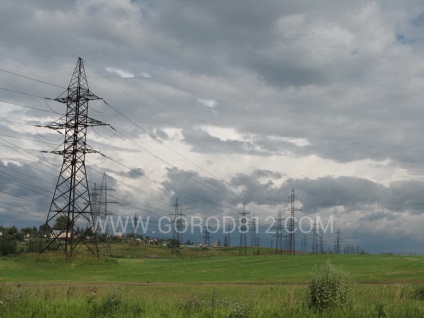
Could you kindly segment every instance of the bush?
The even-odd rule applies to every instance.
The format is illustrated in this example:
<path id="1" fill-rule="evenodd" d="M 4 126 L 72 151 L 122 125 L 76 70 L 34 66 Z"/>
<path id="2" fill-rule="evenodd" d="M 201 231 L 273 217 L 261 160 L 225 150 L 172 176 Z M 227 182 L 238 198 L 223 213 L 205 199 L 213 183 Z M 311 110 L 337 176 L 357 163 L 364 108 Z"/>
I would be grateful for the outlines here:
<path id="1" fill-rule="evenodd" d="M 17 241 L 13 238 L 7 235 L 5 235 L 0 238 L 0 256 L 5 256 L 13 254 L 16 254 L 18 250 L 17 249 Z"/>
<path id="2" fill-rule="evenodd" d="M 420 300 L 424 300 L 424 287 L 419 287 L 415 289 L 413 293 L 413 297 Z"/>
<path id="3" fill-rule="evenodd" d="M 312 279 L 308 286 L 306 297 L 306 301 L 309 307 L 321 311 L 328 308 L 344 308 L 348 307 L 352 304 L 351 287 L 352 282 L 348 273 L 341 269 L 336 267 L 327 260 L 327 263 L 314 271 Z"/>

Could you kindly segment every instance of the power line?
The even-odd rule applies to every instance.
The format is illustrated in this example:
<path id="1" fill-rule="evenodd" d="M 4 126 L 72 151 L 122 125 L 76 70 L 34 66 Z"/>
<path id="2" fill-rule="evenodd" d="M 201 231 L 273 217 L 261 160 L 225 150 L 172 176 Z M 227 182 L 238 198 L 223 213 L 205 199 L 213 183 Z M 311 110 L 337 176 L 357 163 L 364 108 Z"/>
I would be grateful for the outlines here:
<path id="1" fill-rule="evenodd" d="M 50 111 L 34 107 L 20 104 L 7 101 L 3 100 L 0 99 L 0 102 L 16 106 L 32 109 L 44 112 L 57 114 L 57 112 L 51 111 L 50 109 Z"/>
<path id="2" fill-rule="evenodd" d="M 220 187 L 219 185 L 213 184 L 207 180 L 203 180 L 199 178 L 181 170 L 163 159 L 144 148 L 139 145 L 135 142 L 123 134 L 124 133 L 119 132 L 120 135 L 134 144 L 141 149 L 167 165 L 175 169 L 180 173 L 201 184 L 210 190 L 214 192 L 231 200 L 236 201 L 236 200 L 220 192 L 215 189 L 205 185 L 205 183 L 209 184 L 215 187 Z M 181 154 L 165 144 L 161 141 L 158 138 L 136 123 L 124 114 L 118 110 L 109 103 L 105 101 L 103 102 L 123 117 L 129 121 L 135 126 L 140 129 L 156 141 L 191 164 L 216 178 L 217 177 L 207 171 L 190 160 L 186 157 Z M 40 98 L 43 98 L 45 101 L 50 98 L 45 98 L 37 95 L 25 93 L 20 91 L 1 88 L 8 91 Z M 21 74 L 13 73 L 13 75 L 19 76 L 40 82 L 44 82 Z M 52 86 L 62 87 L 57 85 L 45 82 L 45 84 L 54 85 Z M 261 209 L 253 207 L 255 209 L 262 212 L 266 212 Z M 231 187 L 234 187 L 223 180 L 221 180 L 223 182 Z M 248 193 L 247 191 L 243 191 L 244 193 Z M 5 71 L 8 72 L 12 74 L 13 72 Z M 47 106 L 51 109 L 48 103 Z M 116 131 L 112 126 L 111 128 Z M 19 106 L 26 107 L 21 105 Z M 217 180 L 220 180 L 218 177 Z"/>
<path id="3" fill-rule="evenodd" d="M 38 218 L 44 218 L 44 216 L 32 214 L 27 212 L 19 211 L 10 211 L 13 212 L 20 213 L 28 215 L 34 216 Z M 13 204 L 2 201 L 0 201 L 0 203 L 8 205 L 19 208 L 21 208 L 23 207 Z M 31 211 L 36 213 L 38 212 L 35 211 Z"/>
<path id="4" fill-rule="evenodd" d="M 22 91 L 13 90 L 5 88 L 0 87 L 0 91 L 1 90 L 7 91 L 15 93 L 29 96 L 33 97 L 40 98 L 44 99 L 46 97 L 44 97 L 37 95 L 29 93 L 21 92 Z"/>
<path id="5" fill-rule="evenodd" d="M 226 184 L 233 188 L 234 186 L 224 180 L 222 180 L 214 175 L 193 162 L 187 158 L 164 143 L 155 136 L 128 117 L 106 101 L 102 101 L 109 106 L 119 114 L 135 126 L 144 132 L 155 141 L 165 147 L 172 152 L 196 167 L 215 178 L 217 180 L 221 181 Z M 182 171 L 176 167 L 142 147 L 135 142 L 130 139 L 123 134 L 118 132 L 123 136 L 139 147 L 159 160 L 176 169 L 181 173 L 187 176 L 187 173 Z M 229 197 L 221 193 L 214 189 L 207 187 L 211 190 L 223 196 L 235 201 L 235 199 Z M 202 183 L 208 183 L 214 186 L 221 187 L 218 185 L 216 185 L 204 180 L 201 180 Z M 246 191 L 241 192 L 246 193 L 253 197 L 257 197 L 262 198 L 252 194 Z M 267 212 L 258 208 L 254 208 L 257 210 L 263 212 Z M 192 179 L 197 177 L 189 176 Z"/>
<path id="6" fill-rule="evenodd" d="M 103 101 L 112 108 L 119 114 L 125 118 L 129 121 L 135 126 L 139 128 L 156 141 L 191 164 L 206 173 L 214 177 L 215 179 L 220 180 L 231 187 L 233 187 L 232 185 L 224 180 L 219 179 L 213 174 L 190 160 L 186 157 L 165 144 L 161 141 L 155 136 L 143 128 L 121 112 L 114 107 L 108 103 Z M 34 37 L 18 32 L 7 27 L 3 25 L 3 28 L 7 29 L 8 31 L 31 40 L 40 45 L 63 52 L 69 54 L 69 52 L 58 47 L 44 42 Z M 61 86 L 33 78 L 25 75 L 19 74 L 4 70 L 1 70 L 11 74 L 22 77 L 49 85 L 56 86 L 62 88 Z M 263 198 L 261 197 L 243 190 L 242 192 L 248 194 L 252 197 Z M 110 82 L 122 90 L 124 90 L 112 81 L 106 78 L 106 80 Z M 259 211 L 266 212 L 258 208 L 254 208 Z M 70 54 L 73 58 L 77 56 L 73 54 Z M 138 99 L 131 96 L 134 100 L 138 101 Z M 32 95 L 36 97 L 40 97 L 41 96 Z M 207 182 L 206 180 L 202 182 Z"/>
<path id="7" fill-rule="evenodd" d="M 64 87 L 54 84 L 50 83 L 40 80 L 34 78 L 19 74 L 9 71 L 5 70 L 0 68 L 0 71 L 10 74 L 20 77 L 28 79 L 34 81 L 42 83 L 48 85 L 64 89 L 66 89 L 66 87 Z"/>
<path id="8" fill-rule="evenodd" d="M 45 143 L 43 144 L 58 145 L 55 143 L 49 142 L 37 140 L 25 138 L 13 136 L 10 135 L 0 134 L 0 136 L 22 140 L 34 142 Z"/>
<path id="9" fill-rule="evenodd" d="M 217 187 L 221 187 L 219 185 L 213 184 L 207 180 L 203 180 L 189 173 L 182 171 L 178 168 L 172 165 L 158 156 L 155 155 L 146 149 L 142 147 L 123 134 L 124 133 L 119 132 L 119 134 L 146 152 L 153 156 L 157 159 L 161 161 L 175 169 L 180 173 L 181 173 L 198 183 L 201 184 L 210 190 L 231 200 L 236 200 L 204 184 L 206 183 Z M 112 108 L 122 116 L 128 120 L 134 125 L 146 133 L 152 138 L 170 150 L 200 169 L 205 172 L 212 175 L 212 174 L 208 172 L 199 166 L 192 162 L 187 158 L 174 150 L 165 144 L 133 121 L 121 112 L 105 101 L 105 104 Z M 42 97 L 35 95 L 22 92 L 14 90 L 4 89 L 18 93 L 32 96 L 42 98 Z M 175 191 L 178 189 L 163 182 L 161 184 Z M 22 75 L 24 77 L 29 79 L 38 80 Z M 262 210 L 256 207 L 257 210 L 264 212 L 266 212 Z M 42 99 L 46 101 L 46 97 Z M 21 76 L 21 73 L 16 75 Z M 225 181 L 221 180 L 222 182 L 226 183 Z M 115 130 L 112 126 L 111 129 Z M 189 196 L 193 199 L 192 195 Z M 42 142 L 41 140 L 36 142 Z M 233 186 L 230 184 L 231 188 Z M 197 200 L 194 201 L 198 202 Z"/>

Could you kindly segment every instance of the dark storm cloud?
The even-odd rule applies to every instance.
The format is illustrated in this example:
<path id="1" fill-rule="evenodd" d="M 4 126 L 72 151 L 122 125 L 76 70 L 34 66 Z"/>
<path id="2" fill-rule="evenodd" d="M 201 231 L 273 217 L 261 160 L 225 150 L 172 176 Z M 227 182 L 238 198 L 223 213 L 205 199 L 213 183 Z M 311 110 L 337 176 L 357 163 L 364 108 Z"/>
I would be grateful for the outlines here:
<path id="1" fill-rule="evenodd" d="M 383 198 L 384 192 L 384 187 L 369 180 L 361 178 L 347 177 L 325 177 L 314 180 L 308 179 L 288 180 L 283 187 L 287 193 L 291 187 L 300 192 L 302 202 L 306 213 L 313 213 L 318 209 L 335 207 L 339 206 L 343 206 L 349 209 L 357 208 L 363 206 L 374 204 Z"/>
<path id="2" fill-rule="evenodd" d="M 345 3 L 334 1 L 321 1 L 314 4 L 246 1 L 229 3 L 186 1 L 178 4 L 164 1 L 152 3 L 143 1 L 101 4 L 92 2 L 58 2 L 53 8 L 42 2 L 30 7 L 19 4 L 8 4 L 4 10 L 10 13 L 3 18 L 8 28 L 1 31 L 9 38 L 4 40 L 3 50 L 16 44 L 16 53 L 4 51 L 3 59 L 10 67 L 18 64 L 10 56 L 38 65 L 53 61 L 65 52 L 77 53 L 88 60 L 89 77 L 100 95 L 120 108 L 125 104 L 125 113 L 132 118 L 140 120 L 141 126 L 153 131 L 159 127 L 171 126 L 184 129 L 205 123 L 234 128 L 242 134 L 249 133 L 264 139 L 269 135 L 304 138 L 311 144 L 306 147 L 283 147 L 283 153 L 291 152 L 296 156 L 315 154 L 321 157 L 339 162 L 349 162 L 366 159 L 379 160 L 390 159 L 412 169 L 423 155 L 423 150 L 417 147 L 414 136 L 422 135 L 424 126 L 401 119 L 405 116 L 418 118 L 421 112 L 412 106 L 420 101 L 408 98 L 418 93 L 412 87 L 390 81 L 392 59 L 383 52 L 396 50 L 395 32 L 391 42 L 381 35 L 386 42 L 381 44 L 368 35 L 379 39 L 378 34 L 364 32 L 359 16 L 368 24 L 377 23 L 372 32 L 391 30 L 391 24 L 399 22 L 389 14 L 391 8 L 365 2 Z M 221 96 L 226 107 L 211 117 L 197 112 L 197 99 L 207 90 L 200 85 L 190 90 L 190 84 L 180 73 L 219 79 L 232 86 L 233 94 Z M 275 151 L 271 148 L 239 140 L 213 141 L 209 137 L 208 143 L 194 145 L 192 151 L 203 153 L 212 151 L 249 154 L 263 156 Z M 115 84 L 120 80 L 115 78 L 112 83 L 102 80 L 103 85 L 95 84 L 99 74 L 112 78 L 104 70 L 110 66 L 135 74 L 146 72 L 154 74 L 153 81 L 132 80 L 129 85 L 130 94 L 124 94 Z M 64 69 L 73 70 L 74 57 L 67 55 L 65 64 L 55 70 L 54 81 L 66 86 L 70 79 Z M 119 126 L 126 121 L 109 111 L 104 114 L 96 114 L 103 120 Z M 399 65 L 397 75 L 413 80 L 404 57 L 397 59 Z M 17 71 L 34 76 L 46 73 L 21 67 Z M 417 28 L 418 15 L 415 13 L 405 21 Z M 236 85 L 245 77 L 264 81 L 248 83 L 243 80 L 240 88 Z M 26 40 L 8 29 L 30 36 Z M 208 90 L 207 95 L 221 94 L 219 91 Z M 131 136 L 139 136 L 140 130 L 131 131 Z M 45 92 L 43 96 L 55 96 L 54 92 Z M 270 95 L 259 93 L 266 88 Z M 247 99 L 250 104 L 249 108 L 243 107 Z M 21 25 L 16 23 L 21 20 L 27 21 Z M 193 135 L 186 140 L 194 142 Z M 375 45 L 374 51 L 367 47 Z"/>
<path id="3" fill-rule="evenodd" d="M 145 173 L 143 169 L 139 168 L 134 168 L 136 169 L 132 169 L 126 174 L 129 178 L 134 179 L 141 178 Z"/>
<path id="4" fill-rule="evenodd" d="M 0 161 L 0 197 L 2 202 L 0 216 L 0 224 L 9 226 L 11 225 L 30 224 L 39 225 L 45 222 L 54 188 L 54 178 L 44 172 L 51 173 L 44 166 L 42 171 L 36 170 L 27 165 L 19 164 L 8 162 Z"/>
<path id="5" fill-rule="evenodd" d="M 314 179 L 288 179 L 280 186 L 273 183 L 271 179 L 264 183 L 259 182 L 257 173 L 253 172 L 251 175 L 243 174 L 238 174 L 232 178 L 231 183 L 234 187 L 241 187 L 245 190 L 243 194 L 243 198 L 244 202 L 255 202 L 262 205 L 269 204 L 282 204 L 286 203 L 291 190 L 295 189 L 303 206 L 304 212 L 307 214 L 315 213 L 322 209 L 336 208 L 342 206 L 348 211 L 363 209 L 364 212 L 368 212 L 374 209 L 385 209 L 384 217 L 388 218 L 393 216 L 392 212 L 403 212 L 415 214 L 420 214 L 424 212 L 424 202 L 421 194 L 424 190 L 424 182 L 420 181 L 402 181 L 394 182 L 386 187 L 372 181 L 363 178 L 349 177 L 325 177 Z M 370 218 L 374 218 L 383 217 L 382 215 L 373 214 Z"/>
<path id="6" fill-rule="evenodd" d="M 167 197 L 171 197 L 170 201 L 175 203 L 175 199 L 178 198 L 179 203 L 194 210 L 198 213 L 204 213 L 209 214 L 212 210 L 215 213 L 225 211 L 226 208 L 237 204 L 233 197 L 233 193 L 223 181 L 212 178 L 204 177 L 200 176 L 197 172 L 178 170 L 174 168 L 167 168 L 167 178 L 163 185 L 164 185 L 163 189 L 167 196 Z"/>
<path id="7" fill-rule="evenodd" d="M 424 198 L 422 194 L 424 190 L 424 182 L 420 181 L 412 180 L 408 180 L 406 181 L 399 181 L 391 183 L 387 190 L 383 203 L 386 208 L 392 211 L 399 212 L 403 212 L 407 211 L 411 212 L 415 214 L 424 214 Z"/>

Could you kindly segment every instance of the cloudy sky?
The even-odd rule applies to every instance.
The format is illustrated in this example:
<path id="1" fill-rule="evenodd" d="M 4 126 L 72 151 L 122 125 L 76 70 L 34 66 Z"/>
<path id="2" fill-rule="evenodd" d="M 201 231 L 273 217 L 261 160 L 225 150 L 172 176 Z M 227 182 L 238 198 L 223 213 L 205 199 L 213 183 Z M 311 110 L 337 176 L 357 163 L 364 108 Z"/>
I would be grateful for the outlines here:
<path id="1" fill-rule="evenodd" d="M 329 0 L 305 1 L 264 1 L 242 0 L 221 1 L 101 0 L 3 1 L 0 16 L 0 225 L 37 226 L 45 221 L 60 168 L 61 157 L 40 151 L 60 149 L 63 135 L 33 125 L 45 125 L 62 116 L 64 105 L 40 97 L 57 98 L 68 85 L 78 57 L 84 58 L 90 90 L 108 102 L 91 102 L 89 115 L 112 126 L 89 128 L 88 144 L 112 160 L 96 155 L 87 155 L 87 171 L 90 185 L 101 182 L 103 173 L 107 173 L 111 197 L 118 202 L 109 208 L 117 215 L 168 216 L 177 197 L 186 216 L 238 216 L 246 202 L 246 210 L 261 219 L 261 244 L 270 246 L 273 236 L 264 232 L 272 224 L 265 218 L 276 217 L 279 210 L 287 216 L 288 197 L 292 188 L 299 199 L 297 217 L 333 219 L 335 230 L 340 228 L 343 244 L 358 245 L 370 252 L 423 253 L 424 230 L 424 145 L 424 6 L 422 1 L 351 1 Z M 335 234 L 328 233 L 323 237 L 327 246 L 333 247 Z M 303 235 L 297 234 L 298 249 Z M 233 245 L 239 238 L 232 235 Z M 201 233 L 193 238 L 201 241 Z"/>

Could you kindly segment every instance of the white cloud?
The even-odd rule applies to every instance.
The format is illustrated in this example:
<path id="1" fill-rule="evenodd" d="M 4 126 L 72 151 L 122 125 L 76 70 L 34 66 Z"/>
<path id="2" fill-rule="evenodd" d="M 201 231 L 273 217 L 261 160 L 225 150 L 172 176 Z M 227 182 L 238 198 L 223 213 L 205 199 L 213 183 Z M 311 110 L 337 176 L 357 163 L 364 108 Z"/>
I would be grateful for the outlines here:
<path id="1" fill-rule="evenodd" d="M 122 78 L 134 78 L 135 76 L 134 74 L 115 68 L 110 67 L 106 67 L 106 70 L 111 73 L 113 73 L 121 77 Z"/>

